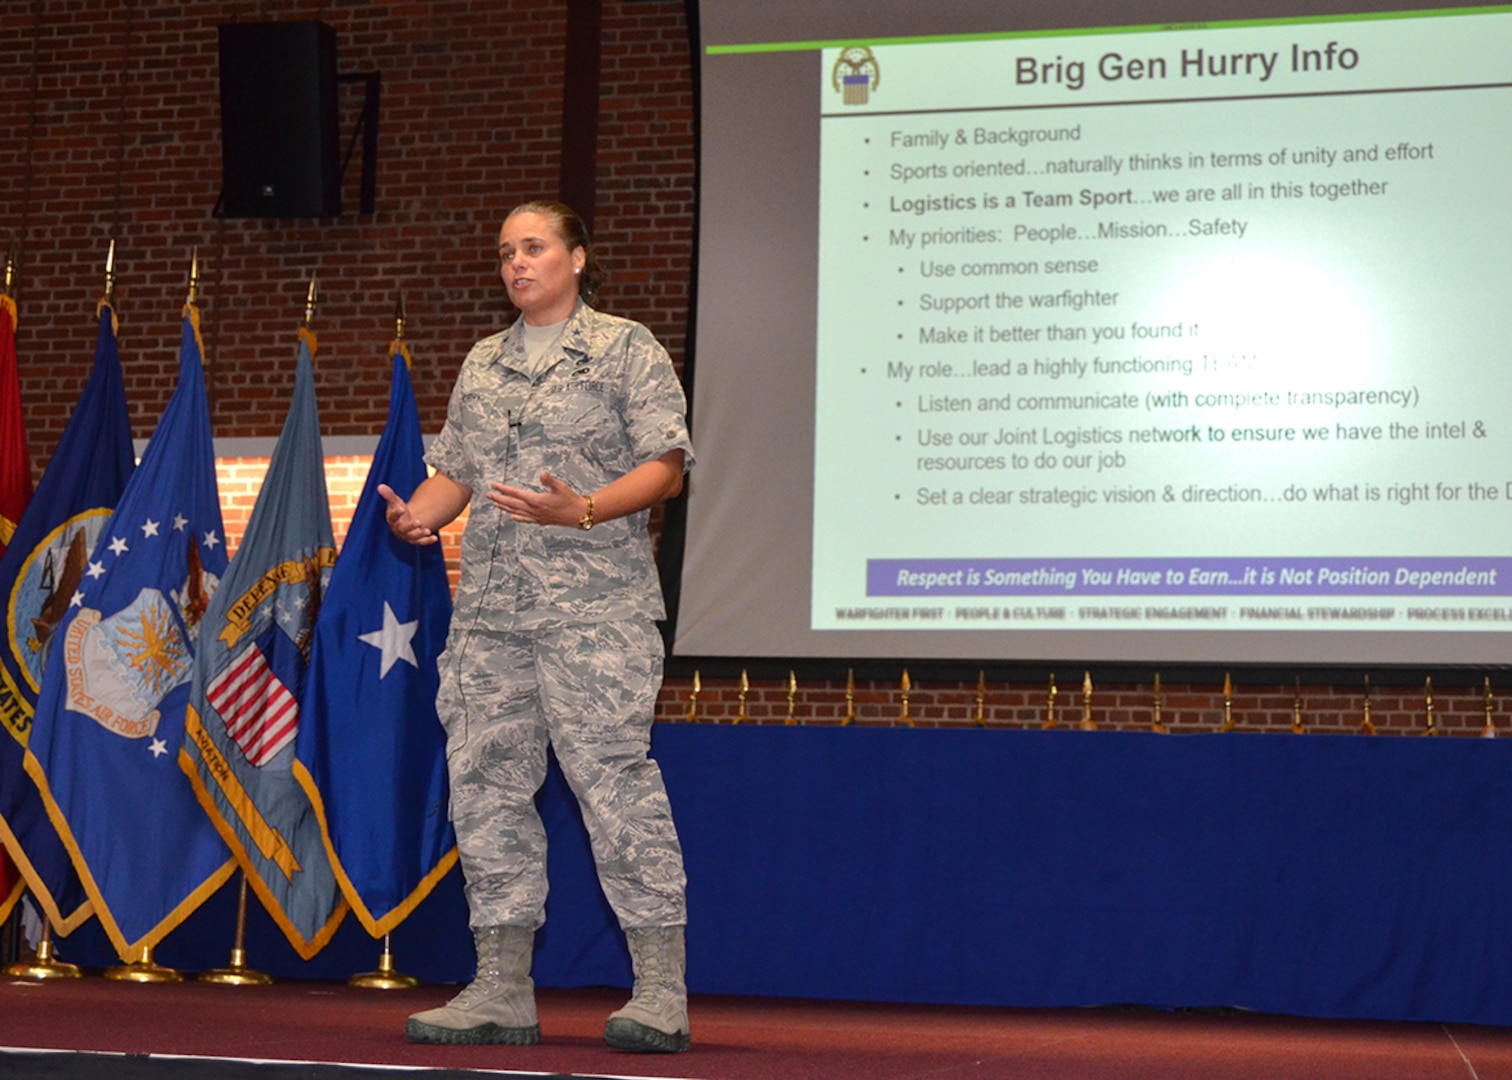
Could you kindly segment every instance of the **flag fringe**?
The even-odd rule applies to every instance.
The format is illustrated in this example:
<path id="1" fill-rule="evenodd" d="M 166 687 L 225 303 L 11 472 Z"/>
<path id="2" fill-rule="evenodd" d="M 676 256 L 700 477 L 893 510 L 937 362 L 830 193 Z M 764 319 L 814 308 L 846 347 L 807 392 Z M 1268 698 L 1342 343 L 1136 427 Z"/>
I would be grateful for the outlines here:
<path id="1" fill-rule="evenodd" d="M 96 915 L 122 962 L 128 964 L 142 962 L 146 954 L 182 923 L 229 880 L 236 868 L 236 861 L 230 858 L 193 890 L 161 920 L 135 941 L 128 941 L 112 913 L 65 816 L 56 801 L 39 760 L 28 748 L 24 760 L 25 771 L 34 779 L 58 836 L 71 858 Z M 48 911 L 49 918 L 53 916 L 55 909 Z"/>
<path id="2" fill-rule="evenodd" d="M 19 887 L 29 890 L 59 936 L 67 936 L 94 916 L 93 903 L 87 899 L 65 917 L 55 898 L 42 882 L 41 877 L 2 815 L 0 815 L 0 843 L 20 874 Z M 0 903 L 0 923 L 8 916 L 14 900 Z"/>
<path id="3" fill-rule="evenodd" d="M 350 879 L 336 851 L 330 834 L 324 802 L 314 778 L 302 762 L 296 759 L 292 767 L 294 777 L 307 794 L 318 819 L 322 837 L 332 868 L 343 895 L 361 924 L 372 937 L 380 938 L 398 927 L 427 897 L 457 862 L 459 855 L 456 845 L 449 849 L 403 901 L 382 916 L 375 918 L 361 898 L 360 892 Z"/>
<path id="4" fill-rule="evenodd" d="M 233 854 L 233 863 L 240 865 L 249 884 L 294 951 L 304 960 L 310 960 L 329 943 L 347 912 L 348 906 L 344 896 L 338 896 L 338 901 L 327 923 L 308 942 L 299 932 L 254 865 L 238 831 L 231 827 L 217 805 L 213 795 L 203 781 L 199 768 L 190 752 L 191 741 L 187 739 L 180 749 L 179 764 L 191 783 L 194 793 L 214 827 Z M 195 728 L 203 729 L 191 706 L 186 716 L 186 731 L 191 722 Z"/>
<path id="5" fill-rule="evenodd" d="M 26 888 L 24 880 L 18 875 L 7 895 L 0 899 L 0 924 L 8 919 Z"/>

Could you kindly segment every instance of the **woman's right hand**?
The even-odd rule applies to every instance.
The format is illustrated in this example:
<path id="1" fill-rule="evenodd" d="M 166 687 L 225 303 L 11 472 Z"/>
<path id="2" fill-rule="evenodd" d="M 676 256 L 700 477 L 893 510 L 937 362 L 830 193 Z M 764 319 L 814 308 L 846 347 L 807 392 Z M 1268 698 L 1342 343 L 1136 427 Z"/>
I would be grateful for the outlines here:
<path id="1" fill-rule="evenodd" d="M 378 494 L 383 497 L 387 504 L 385 518 L 391 530 L 397 538 L 413 545 L 427 545 L 436 543 L 439 538 L 432 529 L 423 524 L 412 515 L 405 500 L 401 499 L 388 485 L 380 483 L 377 488 Z"/>

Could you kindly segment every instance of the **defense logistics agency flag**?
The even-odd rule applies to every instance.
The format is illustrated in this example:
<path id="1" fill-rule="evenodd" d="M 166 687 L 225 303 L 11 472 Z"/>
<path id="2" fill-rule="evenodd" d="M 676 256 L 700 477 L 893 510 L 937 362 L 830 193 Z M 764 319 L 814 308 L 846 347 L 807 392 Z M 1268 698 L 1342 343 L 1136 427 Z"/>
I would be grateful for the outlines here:
<path id="1" fill-rule="evenodd" d="M 436 659 L 443 646 L 451 612 L 449 583 L 441 545 L 413 546 L 392 536 L 377 485 L 385 482 L 406 500 L 426 475 L 420 426 L 404 346 L 394 343 L 390 411 L 316 626 L 304 715 L 296 745 L 295 774 L 317 808 L 342 891 L 370 935 L 379 938 L 403 921 L 458 859 L 449 817 L 444 735 L 434 707 L 439 682 Z"/>
<path id="2" fill-rule="evenodd" d="M 293 777 L 294 742 L 300 728 L 300 709 L 312 632 L 335 557 L 312 372 L 313 335 L 301 328 L 293 400 L 241 544 L 209 612 L 202 632 L 182 764 L 207 812 L 245 869 L 250 884 L 300 956 L 309 960 L 328 942 L 346 911 L 309 797 Z"/>
<path id="3" fill-rule="evenodd" d="M 186 304 L 177 389 L 71 595 L 53 639 L 25 766 L 41 790 L 104 928 L 123 961 L 137 961 L 229 878 L 235 867 L 226 849 L 196 804 L 192 788 L 176 767 L 195 658 L 196 633 L 227 567 L 196 311 Z"/>
<path id="4" fill-rule="evenodd" d="M 48 817 L 39 792 L 23 766 L 44 669 L 54 651 L 50 647 L 57 627 L 84 578 L 89 560 L 136 465 L 115 333 L 115 314 L 108 304 L 101 303 L 92 371 L 46 470 L 0 562 L 0 601 L 4 607 L 4 635 L 0 642 L 0 719 L 6 730 L 0 737 L 0 835 L 37 901 L 63 935 L 89 918 L 88 902 L 71 861 Z"/>

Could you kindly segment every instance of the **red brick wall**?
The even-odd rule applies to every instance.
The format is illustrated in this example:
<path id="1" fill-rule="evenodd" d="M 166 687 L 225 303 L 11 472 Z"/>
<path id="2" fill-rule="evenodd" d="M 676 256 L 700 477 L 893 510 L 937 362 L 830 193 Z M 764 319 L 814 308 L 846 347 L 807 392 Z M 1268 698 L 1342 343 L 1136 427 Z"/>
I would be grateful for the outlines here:
<path id="1" fill-rule="evenodd" d="M 88 373 L 107 243 L 116 238 L 121 351 L 136 436 L 146 437 L 174 388 L 179 317 L 192 247 L 200 251 L 204 341 L 216 436 L 276 436 L 292 385 L 295 338 L 311 274 L 319 277 L 317 392 L 327 435 L 375 435 L 386 416 L 393 303 L 402 290 L 423 428 L 438 431 L 453 375 L 468 345 L 511 317 L 491 255 L 499 217 L 516 201 L 556 191 L 561 137 L 564 0 L 333 1 L 307 5 L 247 0 L 10 0 L 0 32 L 0 239 L 18 250 L 22 395 L 37 472 L 54 444 Z M 318 16 L 336 29 L 341 72 L 382 72 L 377 213 L 357 216 L 360 151 L 343 186 L 346 214 L 323 221 L 216 220 L 212 214 L 220 183 L 217 25 L 236 20 Z M 602 69 L 595 234 L 610 277 L 603 306 L 650 325 L 681 364 L 687 313 L 693 218 L 693 96 L 682 0 L 603 0 Z M 838 723 L 848 713 L 844 680 L 797 686 L 770 677 L 748 685 L 745 715 L 763 722 Z M 907 707 L 916 725 L 972 724 L 978 712 L 976 683 L 915 683 Z M 1231 711 L 1240 729 L 1290 731 L 1298 691 L 1285 686 L 1236 686 Z M 983 717 L 994 726 L 1038 727 L 1044 723 L 1046 686 L 992 682 L 981 691 Z M 1302 719 L 1308 731 L 1354 731 L 1360 724 L 1360 686 L 1303 686 Z M 1225 718 L 1221 686 L 1166 686 L 1164 719 L 1176 731 L 1216 730 Z M 1093 718 L 1101 727 L 1147 728 L 1152 714 L 1149 686 L 1094 687 Z M 1372 715 L 1380 730 L 1410 734 L 1426 727 L 1426 693 L 1418 688 L 1376 693 Z M 1480 687 L 1438 690 L 1434 716 L 1451 734 L 1476 735 L 1486 721 Z M 239 537 L 262 463 L 223 462 L 222 487 L 229 538 Z M 902 665 L 894 679 L 859 682 L 853 694 L 858 723 L 899 723 Z M 333 518 L 340 535 L 367 462 L 343 457 L 330 462 Z M 696 718 L 728 721 L 741 714 L 737 679 L 702 681 Z M 680 721 L 688 714 L 691 680 L 672 680 L 663 693 L 661 718 Z M 1082 717 L 1079 679 L 1058 694 L 1058 722 L 1069 727 Z M 343 152 L 361 105 L 360 83 L 342 88 Z M 446 537 L 455 560 L 456 525 Z"/>
<path id="2" fill-rule="evenodd" d="M 193 248 L 199 247 L 204 336 L 216 436 L 277 435 L 292 384 L 295 337 L 312 273 L 319 278 L 317 387 L 327 434 L 377 432 L 385 417 L 394 298 L 403 291 L 423 425 L 436 431 L 455 370 L 469 342 L 506 324 L 510 310 L 495 273 L 493 249 L 499 217 L 518 200 L 556 192 L 565 6 L 543 0 L 412 3 L 351 0 L 305 5 L 203 0 L 194 4 L 118 0 L 15 2 L 8 5 L 0 48 L 0 193 L 0 237 L 21 245 L 20 328 L 22 391 L 32 443 L 43 455 L 55 442 L 89 368 L 93 302 L 101 290 L 107 241 L 116 238 L 120 341 L 135 432 L 146 436 L 174 388 L 179 312 Z M 341 72 L 382 72 L 377 211 L 367 219 L 357 216 L 360 149 L 347 172 L 342 216 L 318 221 L 218 220 L 212 216 L 220 185 L 217 25 L 238 19 L 311 18 L 316 12 L 336 30 Z M 361 104 L 361 84 L 342 84 L 343 154 Z M 34 122 L 30 105 L 34 48 L 38 89 Z"/>

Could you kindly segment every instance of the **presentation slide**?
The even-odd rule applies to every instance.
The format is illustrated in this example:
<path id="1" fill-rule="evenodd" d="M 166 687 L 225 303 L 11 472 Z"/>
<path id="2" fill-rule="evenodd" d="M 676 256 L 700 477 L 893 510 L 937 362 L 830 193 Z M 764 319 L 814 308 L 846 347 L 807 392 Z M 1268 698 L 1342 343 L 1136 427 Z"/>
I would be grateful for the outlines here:
<path id="1" fill-rule="evenodd" d="M 765 149 L 705 172 L 693 421 L 701 460 L 739 454 L 740 463 L 716 464 L 718 497 L 692 486 L 678 651 L 688 654 L 1435 664 L 1507 662 L 1512 616 L 1512 250 L 1511 12 L 1457 9 L 1149 25 L 710 45 L 704 63 L 744 84 L 765 64 L 783 83 L 758 82 L 803 124 L 780 126 Z M 733 367 L 770 383 L 738 433 L 710 429 L 704 422 Z M 708 270 L 775 248 L 797 275 L 766 296 L 763 270 L 705 288 Z M 727 90 L 704 96 L 705 163 L 715 107 Z M 747 528 L 752 510 L 776 514 L 781 528 Z M 756 244 L 721 257 L 709 243 L 744 238 Z M 710 220 L 725 202 L 736 208 L 733 226 Z M 728 170 L 738 186 L 724 195 L 711 188 Z M 753 158 L 779 175 L 753 182 Z M 735 596 L 738 615 L 712 613 Z"/>

